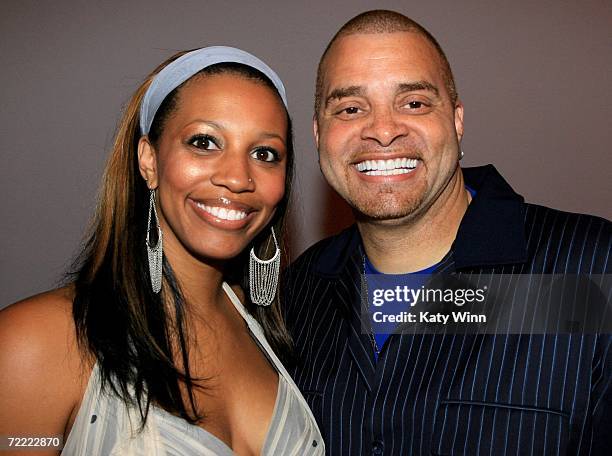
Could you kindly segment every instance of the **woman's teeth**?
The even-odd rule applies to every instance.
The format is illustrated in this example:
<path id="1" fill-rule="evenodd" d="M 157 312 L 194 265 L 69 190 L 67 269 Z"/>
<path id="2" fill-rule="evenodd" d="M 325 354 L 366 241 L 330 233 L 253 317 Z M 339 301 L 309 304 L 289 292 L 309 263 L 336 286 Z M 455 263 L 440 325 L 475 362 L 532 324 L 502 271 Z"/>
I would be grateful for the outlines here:
<path id="1" fill-rule="evenodd" d="M 233 209 L 229 210 L 225 208 L 214 206 L 208 206 L 200 203 L 196 203 L 198 207 L 209 213 L 214 216 L 220 219 L 227 220 L 240 220 L 244 219 L 247 215 L 245 212 Z"/>
<path id="2" fill-rule="evenodd" d="M 394 159 L 384 160 L 366 160 L 355 165 L 358 171 L 368 175 L 396 175 L 408 173 L 415 169 L 418 163 L 418 159 L 399 158 Z"/>

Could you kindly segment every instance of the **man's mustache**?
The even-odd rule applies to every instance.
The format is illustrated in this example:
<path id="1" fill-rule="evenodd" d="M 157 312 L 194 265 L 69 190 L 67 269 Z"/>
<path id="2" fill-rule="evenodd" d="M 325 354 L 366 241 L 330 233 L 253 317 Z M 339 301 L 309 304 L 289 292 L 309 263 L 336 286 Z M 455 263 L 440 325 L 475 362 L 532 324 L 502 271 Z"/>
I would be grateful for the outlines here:
<path id="1" fill-rule="evenodd" d="M 415 159 L 422 160 L 424 156 L 420 148 L 412 144 L 403 146 L 399 145 L 392 147 L 379 147 L 375 146 L 371 147 L 365 147 L 361 146 L 358 151 L 357 151 L 351 155 L 351 162 L 357 162 L 375 155 L 377 159 L 381 159 L 386 156 L 395 158 L 400 157 L 405 157 L 409 159 Z"/>

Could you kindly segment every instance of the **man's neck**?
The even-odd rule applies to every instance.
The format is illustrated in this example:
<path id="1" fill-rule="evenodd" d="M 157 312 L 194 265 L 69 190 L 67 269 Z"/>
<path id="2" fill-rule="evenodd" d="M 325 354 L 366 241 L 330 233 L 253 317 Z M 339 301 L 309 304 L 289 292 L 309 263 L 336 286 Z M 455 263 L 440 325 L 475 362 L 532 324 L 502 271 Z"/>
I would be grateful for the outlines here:
<path id="1" fill-rule="evenodd" d="M 471 199 L 471 195 L 465 188 L 462 172 L 459 168 L 446 188 L 433 204 L 423 212 L 398 223 L 383 221 L 370 220 L 357 222 L 364 246 L 366 255 L 376 269 L 384 273 L 408 273 L 422 270 L 441 261 L 450 249 L 455 239 L 459 226 Z"/>

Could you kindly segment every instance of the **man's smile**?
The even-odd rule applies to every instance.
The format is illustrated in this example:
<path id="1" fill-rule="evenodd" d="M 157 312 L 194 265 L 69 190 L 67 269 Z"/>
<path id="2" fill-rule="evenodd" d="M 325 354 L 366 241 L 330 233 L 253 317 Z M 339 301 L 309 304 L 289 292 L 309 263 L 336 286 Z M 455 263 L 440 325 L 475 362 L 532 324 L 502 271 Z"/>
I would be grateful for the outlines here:
<path id="1" fill-rule="evenodd" d="M 366 160 L 359 162 L 354 165 L 358 172 L 371 176 L 387 176 L 405 174 L 412 172 L 417 167 L 419 160 L 405 157 L 399 158 L 400 157 L 394 159 L 380 160 Z"/>

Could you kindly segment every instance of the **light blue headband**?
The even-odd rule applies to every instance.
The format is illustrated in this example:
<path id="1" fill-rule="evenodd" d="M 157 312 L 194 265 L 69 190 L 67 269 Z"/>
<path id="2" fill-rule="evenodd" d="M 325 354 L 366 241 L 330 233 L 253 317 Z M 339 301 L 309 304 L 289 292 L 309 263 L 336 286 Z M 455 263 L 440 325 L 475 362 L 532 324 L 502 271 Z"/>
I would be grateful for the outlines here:
<path id="1" fill-rule="evenodd" d="M 238 63 L 246 65 L 259 71 L 269 78 L 278 92 L 286 108 L 287 106 L 286 92 L 282 82 L 278 76 L 271 68 L 258 58 L 240 49 L 224 46 L 213 46 L 192 51 L 183 55 L 162 69 L 154 78 L 146 92 L 140 107 L 140 128 L 142 136 L 148 134 L 155 115 L 161 104 L 170 92 L 197 73 L 203 69 L 218 63 Z"/>

